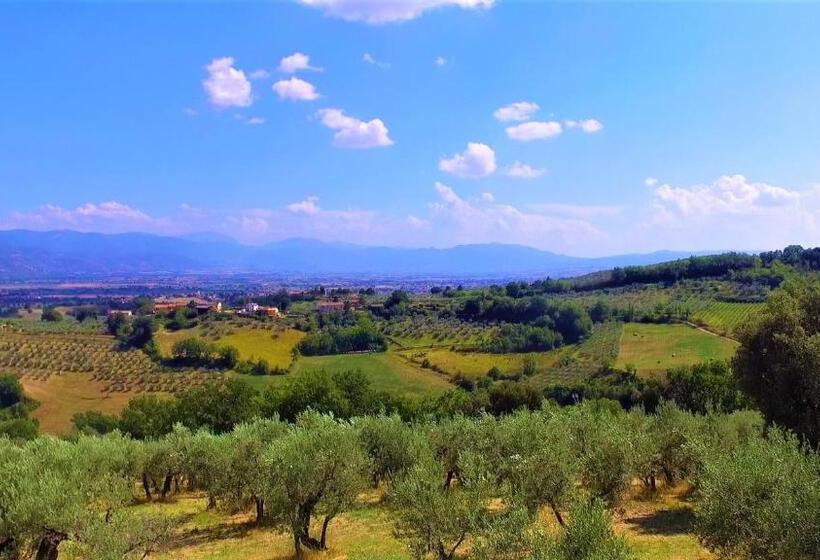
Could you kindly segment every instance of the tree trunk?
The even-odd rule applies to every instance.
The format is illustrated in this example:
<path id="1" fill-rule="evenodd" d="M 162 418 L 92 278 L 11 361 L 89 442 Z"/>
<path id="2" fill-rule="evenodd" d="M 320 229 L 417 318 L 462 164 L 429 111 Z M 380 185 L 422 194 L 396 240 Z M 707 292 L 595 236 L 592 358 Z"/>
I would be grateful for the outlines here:
<path id="1" fill-rule="evenodd" d="M 650 475 L 650 488 L 653 493 L 657 490 L 656 478 L 654 474 Z"/>
<path id="2" fill-rule="evenodd" d="M 449 470 L 447 473 L 446 479 L 444 484 L 444 488 L 445 490 L 449 489 L 450 486 L 454 477 L 455 473 L 453 470 Z"/>
<path id="3" fill-rule="evenodd" d="M 206 507 L 206 510 L 211 510 L 216 508 L 217 504 L 216 499 L 213 495 L 209 495 L 208 498 L 208 503 Z"/>
<path id="4" fill-rule="evenodd" d="M 165 499 L 168 493 L 170 492 L 173 479 L 172 475 L 168 474 L 165 478 L 161 494 L 162 499 Z"/>
<path id="5" fill-rule="evenodd" d="M 261 524 L 263 520 L 264 514 L 264 499 L 256 495 L 254 498 L 256 513 L 256 517 L 255 521 L 257 525 Z"/>
<path id="6" fill-rule="evenodd" d="M 554 503 L 550 503 L 551 508 L 555 516 L 557 521 L 561 526 L 562 527 L 566 527 L 565 521 L 564 520 L 559 509 L 558 509 Z"/>
<path id="7" fill-rule="evenodd" d="M 147 500 L 151 502 L 152 498 L 149 481 L 147 476 L 144 472 L 142 475 L 142 484 L 146 497 Z"/>
<path id="8" fill-rule="evenodd" d="M 303 556 L 301 545 L 301 537 L 300 530 L 294 528 L 293 532 L 295 553 L 296 558 L 300 559 L 304 557 Z"/>
<path id="9" fill-rule="evenodd" d="M 57 560 L 59 552 L 58 548 L 61 542 L 66 539 L 66 535 L 52 531 L 48 531 L 40 540 L 35 556 L 35 560 Z"/>
<path id="10" fill-rule="evenodd" d="M 326 549 L 327 531 L 330 522 L 336 515 L 326 515 L 323 521 L 320 539 L 320 545 L 322 549 Z"/>

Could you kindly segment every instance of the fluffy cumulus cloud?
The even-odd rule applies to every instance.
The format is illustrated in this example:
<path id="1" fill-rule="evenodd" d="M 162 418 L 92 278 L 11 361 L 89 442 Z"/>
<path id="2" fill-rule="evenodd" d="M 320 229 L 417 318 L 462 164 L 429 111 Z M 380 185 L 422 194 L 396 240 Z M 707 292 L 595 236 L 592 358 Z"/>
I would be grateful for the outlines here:
<path id="1" fill-rule="evenodd" d="M 376 118 L 369 121 L 365 121 L 346 115 L 341 109 L 333 108 L 319 110 L 317 115 L 323 125 L 335 131 L 334 136 L 334 145 L 341 148 L 364 149 L 389 146 L 393 144 L 393 140 L 389 136 L 389 132 L 382 119 Z"/>
<path id="2" fill-rule="evenodd" d="M 482 143 L 468 143 L 466 150 L 449 158 L 445 158 L 439 161 L 439 169 L 445 172 L 461 178 L 476 179 L 488 176 L 492 174 L 496 171 L 496 162 L 495 153 L 491 147 Z"/>
<path id="3" fill-rule="evenodd" d="M 506 128 L 507 136 L 511 139 L 519 141 L 529 141 L 545 139 L 560 135 L 563 131 L 561 123 L 554 121 L 531 121 Z"/>
<path id="4" fill-rule="evenodd" d="M 245 107 L 252 104 L 252 90 L 251 83 L 243 71 L 234 67 L 235 60 L 231 57 L 223 57 L 215 59 L 205 67 L 209 75 L 202 83 L 211 104 L 219 108 L 232 107 Z"/>
<path id="5" fill-rule="evenodd" d="M 600 131 L 604 128 L 602 123 L 595 119 L 584 119 L 582 120 L 568 120 L 564 121 L 566 128 L 577 128 L 586 133 L 595 133 Z"/>
<path id="6" fill-rule="evenodd" d="M 309 101 L 317 99 L 320 97 L 314 85 L 306 81 L 296 77 L 292 77 L 285 80 L 280 80 L 273 84 L 272 88 L 280 98 L 295 101 Z"/>
<path id="7" fill-rule="evenodd" d="M 760 182 L 752 182 L 742 175 L 726 175 L 709 184 L 686 187 L 679 187 L 663 184 L 656 187 L 654 193 L 656 206 L 668 215 L 676 215 L 684 218 L 699 217 L 721 214 L 748 215 L 785 207 L 793 207 L 799 204 L 801 197 L 800 192 Z"/>
<path id="8" fill-rule="evenodd" d="M 806 190 L 796 190 L 763 182 L 752 181 L 742 175 L 723 175 L 710 183 L 687 186 L 675 186 L 655 180 L 645 182 L 652 190 L 652 200 L 647 221 L 642 227 L 649 229 L 654 242 L 669 248 L 690 247 L 710 249 L 730 248 L 739 249 L 763 249 L 786 245 L 798 241 L 813 243 L 820 235 L 820 192 L 817 188 Z"/>
<path id="9" fill-rule="evenodd" d="M 497 120 L 502 122 L 517 121 L 524 121 L 528 120 L 539 110 L 539 106 L 532 102 L 522 101 L 520 102 L 516 102 L 500 108 L 494 112 L 494 116 Z"/>
<path id="10" fill-rule="evenodd" d="M 306 70 L 317 71 L 322 72 L 324 70 L 320 67 L 312 66 L 310 63 L 310 58 L 308 55 L 298 52 L 296 52 L 288 56 L 282 58 L 278 66 L 278 71 L 286 73 L 293 73 Z"/>
<path id="11" fill-rule="evenodd" d="M 434 61 L 435 65 L 439 67 L 443 67 L 447 64 L 447 60 L 442 56 L 438 56 Z"/>
<path id="12" fill-rule="evenodd" d="M 423 12 L 436 8 L 450 6 L 457 6 L 464 9 L 488 9 L 494 4 L 495 0 L 299 0 L 302 4 L 322 10 L 325 15 L 349 21 L 363 22 L 372 25 L 379 25 L 387 23 L 411 20 L 420 16 Z"/>
<path id="13" fill-rule="evenodd" d="M 536 168 L 518 161 L 516 161 L 506 169 L 506 175 L 513 178 L 522 179 L 534 179 L 544 175 L 546 169 Z"/>

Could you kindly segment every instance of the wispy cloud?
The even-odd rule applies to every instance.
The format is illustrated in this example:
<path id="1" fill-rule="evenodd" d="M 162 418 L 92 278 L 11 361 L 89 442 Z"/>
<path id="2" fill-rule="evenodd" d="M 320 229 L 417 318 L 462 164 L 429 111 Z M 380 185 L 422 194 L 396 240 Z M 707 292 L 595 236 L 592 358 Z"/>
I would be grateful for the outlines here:
<path id="1" fill-rule="evenodd" d="M 518 161 L 516 161 L 506 169 L 505 174 L 510 177 L 520 179 L 535 179 L 545 174 L 546 170 L 542 168 L 536 168 Z"/>
<path id="2" fill-rule="evenodd" d="M 311 65 L 309 56 L 300 52 L 296 52 L 288 56 L 282 58 L 278 66 L 278 71 L 290 74 L 305 70 L 321 72 L 325 69 Z"/>
<path id="3" fill-rule="evenodd" d="M 524 121 L 528 120 L 539 110 L 539 106 L 535 102 L 522 101 L 520 102 L 515 102 L 503 107 L 501 107 L 494 112 L 494 116 L 497 120 L 502 122 L 517 121 Z"/>
<path id="4" fill-rule="evenodd" d="M 411 20 L 421 16 L 423 12 L 437 8 L 449 6 L 457 6 L 464 9 L 487 9 L 493 6 L 495 0 L 299 0 L 304 5 L 322 10 L 325 15 L 349 21 L 366 23 L 372 25 L 376 25 Z"/>

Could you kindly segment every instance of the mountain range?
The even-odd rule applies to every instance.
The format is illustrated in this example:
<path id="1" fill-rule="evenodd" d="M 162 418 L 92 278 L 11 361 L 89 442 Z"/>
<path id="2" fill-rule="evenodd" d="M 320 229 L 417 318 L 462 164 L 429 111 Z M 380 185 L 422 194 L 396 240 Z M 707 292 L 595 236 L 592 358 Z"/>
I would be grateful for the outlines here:
<path id="1" fill-rule="evenodd" d="M 111 234 L 89 233 L 65 230 L 54 231 L 0 230 L 0 279 L 18 280 L 88 278 L 117 275 L 253 273 L 258 274 L 342 275 L 355 274 L 394 276 L 450 276 L 507 278 L 517 276 L 573 276 L 620 266 L 649 264 L 687 257 L 692 253 L 667 251 L 592 258 L 566 256 L 521 245 L 499 244 L 462 245 L 449 248 L 404 248 L 371 246 L 326 242 L 313 239 L 290 239 L 257 246 L 243 245 L 229 238 L 209 233 L 178 237 L 171 237 L 140 233 Z"/>

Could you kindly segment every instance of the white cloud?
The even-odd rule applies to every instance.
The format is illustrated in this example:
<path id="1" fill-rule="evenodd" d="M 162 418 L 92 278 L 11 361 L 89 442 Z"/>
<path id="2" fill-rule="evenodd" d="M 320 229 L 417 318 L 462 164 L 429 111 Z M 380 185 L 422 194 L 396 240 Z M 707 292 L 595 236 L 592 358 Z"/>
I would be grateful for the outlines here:
<path id="1" fill-rule="evenodd" d="M 586 243 L 596 243 L 601 237 L 601 233 L 588 222 L 580 219 L 559 217 L 530 212 L 525 212 L 511 205 L 499 203 L 485 199 L 479 207 L 460 197 L 451 187 L 438 182 L 434 185 L 440 199 L 430 204 L 431 217 L 430 221 L 437 238 L 447 240 L 447 244 L 496 242 L 505 243 L 515 243 L 557 250 L 567 250 Z"/>
<path id="2" fill-rule="evenodd" d="M 287 208 L 289 212 L 297 214 L 303 214 L 314 215 L 318 213 L 320 209 L 319 210 L 318 204 L 319 198 L 315 196 L 310 196 L 300 202 L 289 204 Z"/>
<path id="3" fill-rule="evenodd" d="M 195 117 L 199 114 L 198 113 L 195 109 L 188 107 L 187 107 L 183 109 L 183 111 L 187 116 L 191 117 Z"/>
<path id="4" fill-rule="evenodd" d="M 601 122 L 595 119 L 586 119 L 578 121 L 572 120 L 568 120 L 564 121 L 566 128 L 579 128 L 586 133 L 595 133 L 600 131 L 604 128 Z"/>
<path id="5" fill-rule="evenodd" d="M 379 68 L 388 69 L 392 66 L 390 63 L 379 61 L 373 57 L 371 53 L 367 52 L 363 54 L 362 59 L 365 63 L 379 67 Z"/>
<path id="6" fill-rule="evenodd" d="M 646 177 L 644 181 L 645 186 L 651 188 L 655 187 L 658 183 L 659 182 L 657 178 L 653 177 Z"/>
<path id="7" fill-rule="evenodd" d="M 264 69 L 259 69 L 249 73 L 248 76 L 251 80 L 260 80 L 265 79 L 270 77 L 270 73 Z"/>
<path id="8" fill-rule="evenodd" d="M 323 125 L 336 131 L 334 135 L 334 145 L 341 148 L 363 149 L 393 145 L 393 141 L 389 136 L 389 132 L 382 119 L 376 118 L 369 121 L 365 121 L 345 115 L 342 110 L 334 108 L 321 109 L 317 114 Z"/>
<path id="9" fill-rule="evenodd" d="M 286 73 L 293 73 L 304 70 L 318 71 L 321 72 L 324 68 L 312 66 L 310 63 L 310 58 L 308 55 L 298 52 L 296 52 L 291 55 L 282 58 L 278 66 L 278 71 Z"/>
<path id="10" fill-rule="evenodd" d="M 799 192 L 759 182 L 750 182 L 742 175 L 725 175 L 710 184 L 687 187 L 675 187 L 665 184 L 656 187 L 654 193 L 656 207 L 663 210 L 665 215 L 675 215 L 685 218 L 694 216 L 699 217 L 720 214 L 740 214 L 744 215 L 757 214 L 769 209 L 796 206 L 802 197 Z"/>
<path id="11" fill-rule="evenodd" d="M 543 203 L 539 204 L 532 204 L 528 207 L 545 213 L 585 219 L 589 219 L 599 217 L 612 217 L 623 213 L 626 208 L 624 206 L 610 205 L 582 205 L 555 203 Z"/>
<path id="12" fill-rule="evenodd" d="M 434 61 L 435 65 L 441 67 L 445 66 L 447 64 L 447 60 L 443 57 L 442 56 L 438 56 Z"/>
<path id="13" fill-rule="evenodd" d="M 206 68 L 209 75 L 202 83 L 212 105 L 221 108 L 234 106 L 243 107 L 251 105 L 252 101 L 252 91 L 251 84 L 243 71 L 233 67 L 234 59 L 230 57 L 221 57 L 213 60 Z"/>
<path id="14" fill-rule="evenodd" d="M 502 122 L 517 121 L 525 121 L 531 118 L 540 108 L 536 103 L 524 101 L 516 102 L 500 108 L 494 112 L 494 116 L 497 120 Z"/>
<path id="15" fill-rule="evenodd" d="M 445 6 L 456 6 L 466 9 L 488 9 L 494 4 L 494 0 L 299 0 L 302 4 L 322 10 L 325 15 L 349 21 L 363 22 L 372 25 L 411 20 L 420 16 L 424 11 Z"/>
<path id="16" fill-rule="evenodd" d="M 303 101 L 311 101 L 319 98 L 320 96 L 312 84 L 297 77 L 291 77 L 290 79 L 277 81 L 271 88 L 278 94 L 280 98 L 285 99 Z"/>
<path id="17" fill-rule="evenodd" d="M 559 135 L 563 130 L 560 122 L 553 121 L 531 121 L 507 128 L 506 132 L 509 138 L 519 141 L 530 141 L 534 140 L 545 139 Z"/>
<path id="18" fill-rule="evenodd" d="M 506 171 L 506 175 L 513 178 L 526 179 L 532 179 L 540 177 L 547 171 L 542 168 L 535 168 L 516 160 Z"/>
<path id="19" fill-rule="evenodd" d="M 651 238 L 653 246 L 674 249 L 683 247 L 707 249 L 770 249 L 794 243 L 815 244 L 820 237 L 820 188 L 797 190 L 761 182 L 754 182 L 739 174 L 722 176 L 710 183 L 687 186 L 677 186 L 656 182 L 652 190 L 652 197 L 646 222 L 640 225 L 642 229 L 636 237 L 636 244 Z"/>
<path id="20" fill-rule="evenodd" d="M 251 125 L 260 125 L 265 123 L 265 119 L 261 117 L 251 117 L 246 120 L 246 124 Z"/>
<path id="21" fill-rule="evenodd" d="M 486 202 L 494 202 L 495 200 L 493 193 L 489 192 L 483 192 L 481 196 L 481 199 Z"/>
<path id="22" fill-rule="evenodd" d="M 476 179 L 493 174 L 496 170 L 496 165 L 495 154 L 491 147 L 482 143 L 468 143 L 466 150 L 460 154 L 456 154 L 451 157 L 440 160 L 438 166 L 440 170 L 462 178 Z"/>

